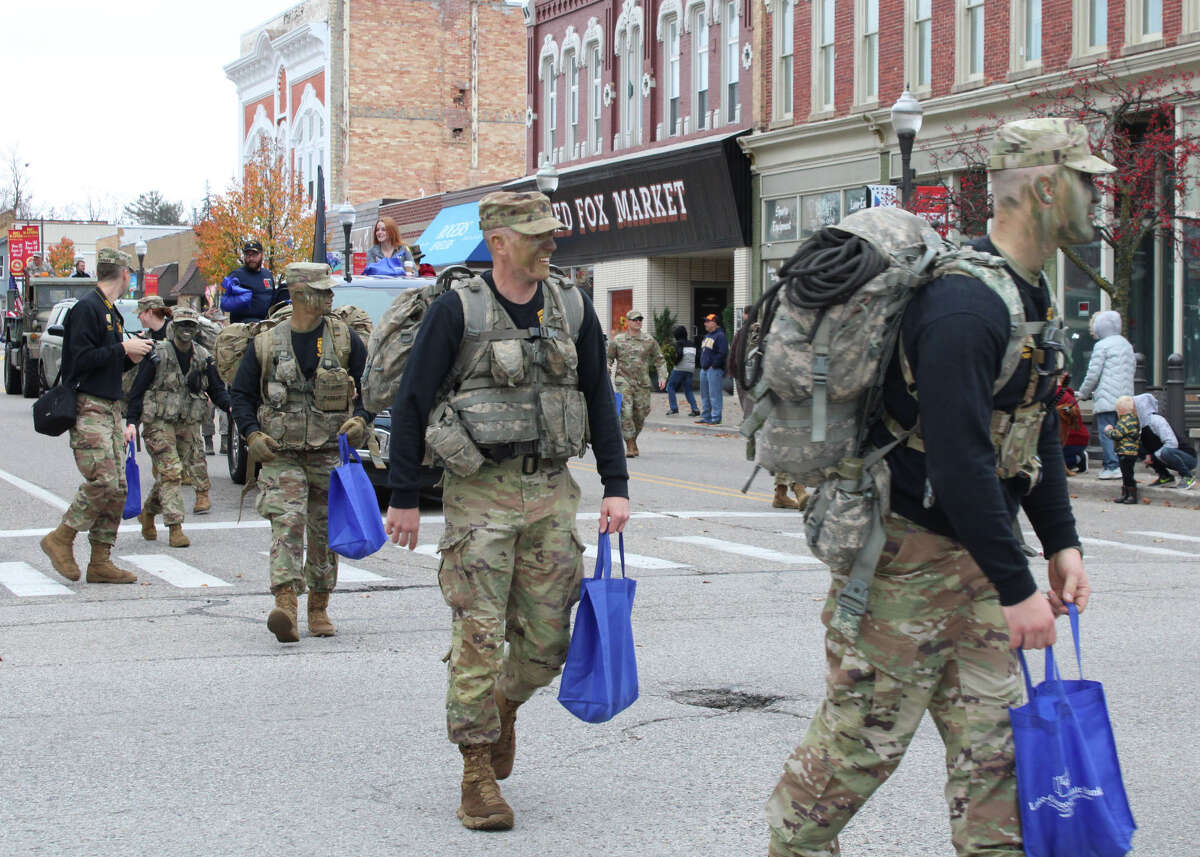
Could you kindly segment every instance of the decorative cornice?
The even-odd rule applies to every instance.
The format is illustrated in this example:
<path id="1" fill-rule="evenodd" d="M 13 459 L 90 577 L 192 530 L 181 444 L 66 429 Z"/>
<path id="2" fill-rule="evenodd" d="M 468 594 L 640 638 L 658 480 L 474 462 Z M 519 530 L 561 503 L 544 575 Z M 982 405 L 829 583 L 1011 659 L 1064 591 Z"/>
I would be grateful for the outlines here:
<path id="1" fill-rule="evenodd" d="M 547 34 L 544 39 L 538 61 L 538 77 L 540 81 L 545 79 L 546 58 L 550 59 L 550 73 L 552 77 L 557 76 L 559 68 L 559 49 L 558 45 L 551 34 Z"/>
<path id="2" fill-rule="evenodd" d="M 327 65 L 329 53 L 327 24 L 321 22 L 313 22 L 296 28 L 271 41 L 265 32 L 259 34 L 250 53 L 224 66 L 225 75 L 242 90 L 264 80 L 273 79 L 274 71 L 280 62 L 289 67 L 299 66 L 307 62 L 315 61 L 322 66 Z"/>
<path id="3" fill-rule="evenodd" d="M 583 39 L 583 47 L 585 50 L 593 43 L 597 45 L 602 54 L 604 50 L 604 33 L 596 17 L 589 17 Z"/>
<path id="4" fill-rule="evenodd" d="M 634 29 L 641 29 L 644 33 L 644 11 L 642 6 L 638 5 L 637 0 L 624 0 L 621 11 L 614 27 L 614 43 L 613 48 L 615 56 L 619 53 L 622 42 L 629 37 Z"/>
<path id="5" fill-rule="evenodd" d="M 569 25 L 563 38 L 560 55 L 560 69 L 564 72 L 571 71 L 567 67 L 567 54 L 572 52 L 574 65 L 577 69 L 582 63 L 581 54 L 581 42 L 578 33 L 573 25 Z"/>
<path id="6" fill-rule="evenodd" d="M 673 16 L 682 23 L 682 10 L 680 0 L 664 0 L 659 8 L 657 19 L 657 41 L 664 42 L 664 32 L 666 20 Z"/>

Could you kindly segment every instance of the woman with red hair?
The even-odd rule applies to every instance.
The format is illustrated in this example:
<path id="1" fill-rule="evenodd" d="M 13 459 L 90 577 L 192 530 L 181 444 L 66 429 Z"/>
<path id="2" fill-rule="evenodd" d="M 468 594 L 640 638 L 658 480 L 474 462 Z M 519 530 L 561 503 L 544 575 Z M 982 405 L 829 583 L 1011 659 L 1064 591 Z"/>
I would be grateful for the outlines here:
<path id="1" fill-rule="evenodd" d="M 413 261 L 411 251 L 401 237 L 398 226 L 392 217 L 383 216 L 376 222 L 373 233 L 374 243 L 369 249 L 367 255 L 367 265 L 385 259 L 396 259 L 405 267 Z"/>

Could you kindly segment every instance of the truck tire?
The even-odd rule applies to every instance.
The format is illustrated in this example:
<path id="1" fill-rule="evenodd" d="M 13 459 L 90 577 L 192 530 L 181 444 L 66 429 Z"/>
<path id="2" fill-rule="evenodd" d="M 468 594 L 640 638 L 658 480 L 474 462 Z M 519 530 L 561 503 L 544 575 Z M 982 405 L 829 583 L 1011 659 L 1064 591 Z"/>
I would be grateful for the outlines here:
<path id="1" fill-rule="evenodd" d="M 13 349 L 7 343 L 4 350 L 5 370 L 4 368 L 5 388 L 6 394 L 15 395 L 23 393 L 21 371 L 14 366 L 14 358 Z"/>
<path id="2" fill-rule="evenodd" d="M 230 417 L 227 441 L 227 461 L 229 474 L 232 482 L 239 485 L 244 485 L 246 481 L 247 459 L 248 451 L 233 419 Z"/>
<path id="3" fill-rule="evenodd" d="M 22 367 L 23 397 L 29 399 L 37 398 L 40 391 L 40 374 L 38 362 L 32 359 L 27 349 L 23 349 Z"/>

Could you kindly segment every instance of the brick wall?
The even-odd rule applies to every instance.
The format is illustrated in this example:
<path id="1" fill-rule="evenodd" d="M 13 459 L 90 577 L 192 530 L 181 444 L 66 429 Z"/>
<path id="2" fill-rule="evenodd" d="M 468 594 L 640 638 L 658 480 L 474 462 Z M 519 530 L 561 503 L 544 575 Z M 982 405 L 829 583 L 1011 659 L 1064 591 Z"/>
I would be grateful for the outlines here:
<path id="1" fill-rule="evenodd" d="M 521 8 L 483 0 L 478 5 L 478 149 L 472 152 L 470 4 L 464 0 L 436 0 L 429 2 L 382 0 L 353 0 L 349 23 L 350 46 L 348 195 L 351 201 L 383 197 L 410 198 L 524 175 L 525 30 Z M 380 36 L 379 20 L 404 22 Z"/>

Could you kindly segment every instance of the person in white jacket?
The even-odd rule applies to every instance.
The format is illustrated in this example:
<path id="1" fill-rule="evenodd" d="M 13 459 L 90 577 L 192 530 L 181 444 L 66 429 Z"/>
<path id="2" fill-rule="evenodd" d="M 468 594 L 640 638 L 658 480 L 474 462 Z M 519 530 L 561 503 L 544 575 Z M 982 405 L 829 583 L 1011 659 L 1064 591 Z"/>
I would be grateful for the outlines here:
<path id="1" fill-rule="evenodd" d="M 1141 430 L 1140 441 L 1142 449 L 1146 454 L 1146 464 L 1154 469 L 1158 477 L 1151 485 L 1161 487 L 1175 486 L 1184 490 L 1192 489 L 1197 483 L 1193 473 L 1197 465 L 1197 457 L 1194 447 L 1186 440 L 1180 440 L 1167 419 L 1158 412 L 1158 401 L 1152 392 L 1133 397 Z M 1170 470 L 1177 471 L 1181 475 L 1178 484 Z"/>
<path id="2" fill-rule="evenodd" d="M 1117 418 L 1115 402 L 1120 396 L 1133 396 L 1136 362 L 1132 346 L 1121 334 L 1122 320 L 1118 312 L 1109 310 L 1097 313 L 1092 319 L 1090 326 L 1093 337 L 1098 340 L 1091 355 L 1085 379 L 1077 392 L 1078 400 L 1093 399 L 1093 423 L 1098 434 L 1103 456 L 1103 467 L 1098 479 L 1119 479 L 1121 475 L 1113 441 L 1105 432 L 1107 426 L 1115 425 Z"/>

